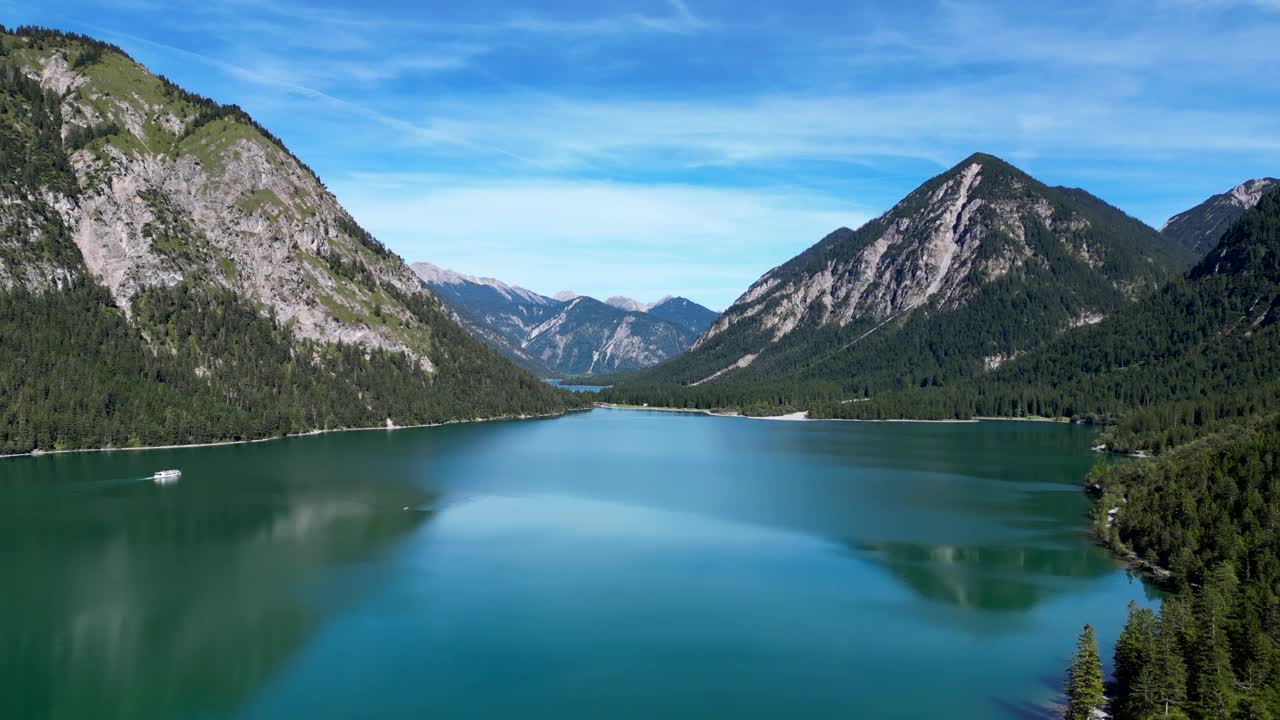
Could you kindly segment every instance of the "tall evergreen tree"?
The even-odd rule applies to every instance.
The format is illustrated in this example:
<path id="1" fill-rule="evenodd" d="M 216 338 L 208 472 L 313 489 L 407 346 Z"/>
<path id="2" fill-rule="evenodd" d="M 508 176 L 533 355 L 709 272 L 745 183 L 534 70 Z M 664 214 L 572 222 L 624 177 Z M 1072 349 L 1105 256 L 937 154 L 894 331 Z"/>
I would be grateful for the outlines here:
<path id="1" fill-rule="evenodd" d="M 1066 685 L 1066 694 L 1068 705 L 1065 715 L 1066 720 L 1088 720 L 1104 702 L 1104 684 L 1101 661 L 1098 652 L 1095 633 L 1091 625 L 1086 624 L 1079 637 L 1075 654 L 1067 672 Z"/>
<path id="2" fill-rule="evenodd" d="M 1210 573 L 1204 586 L 1197 594 L 1195 605 L 1197 633 L 1193 647 L 1193 666 L 1195 670 L 1192 688 L 1199 715 L 1204 720 L 1227 720 L 1231 717 L 1235 699 L 1235 684 L 1232 670 L 1228 626 L 1231 610 L 1231 598 L 1238 582 L 1230 565 L 1220 565 Z"/>
<path id="3" fill-rule="evenodd" d="M 1134 691 L 1143 672 L 1151 662 L 1154 651 L 1156 618 L 1152 610 L 1139 607 L 1136 602 L 1131 601 L 1128 607 L 1128 620 L 1117 642 L 1114 655 L 1116 695 L 1128 701 L 1116 704 L 1116 716 L 1122 720 L 1142 717 L 1148 707 L 1148 700 Z"/>
<path id="4" fill-rule="evenodd" d="M 1167 618 L 1163 612 L 1154 627 L 1147 661 L 1140 670 L 1131 687 L 1132 697 L 1120 696 L 1118 705 L 1126 710 L 1127 717 L 1140 718 L 1186 718 L 1181 706 L 1186 697 L 1186 668 L 1179 650 L 1178 628 L 1172 615 Z"/>

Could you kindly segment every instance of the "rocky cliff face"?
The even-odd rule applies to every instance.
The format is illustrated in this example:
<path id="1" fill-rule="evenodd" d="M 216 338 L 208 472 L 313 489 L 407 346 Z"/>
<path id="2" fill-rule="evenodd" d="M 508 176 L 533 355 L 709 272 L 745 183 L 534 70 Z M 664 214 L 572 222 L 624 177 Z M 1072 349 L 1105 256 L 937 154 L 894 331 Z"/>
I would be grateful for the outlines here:
<path id="1" fill-rule="evenodd" d="M 1186 248 L 1197 257 L 1203 257 L 1213 250 L 1229 227 L 1248 210 L 1256 206 L 1263 195 L 1270 190 L 1280 185 L 1280 180 L 1273 178 L 1260 178 L 1246 181 L 1227 192 L 1212 196 L 1200 204 L 1169 219 L 1161 230 L 1163 235 Z"/>
<path id="2" fill-rule="evenodd" d="M 554 412 L 584 404 L 510 364 L 458 327 L 402 261 L 361 229 L 309 169 L 243 111 L 193 95 L 150 73 L 118 49 L 86 37 L 35 28 L 0 30 L 0 396 L 0 453 L 46 449 L 218 441 L 340 427 L 419 424 L 469 418 Z"/>
<path id="3" fill-rule="evenodd" d="M 761 277 L 699 337 L 690 354 L 664 368 L 658 379 L 692 383 L 714 380 L 771 378 L 799 373 L 849 381 L 873 368 L 887 380 L 893 373 L 888 366 L 921 367 L 926 383 L 947 374 L 983 371 L 1070 327 L 1094 322 L 1187 264 L 1185 255 L 1149 228 L 1080 190 L 1047 187 L 996 157 L 978 154 L 921 186 L 884 215 L 856 231 L 840 228 L 805 252 Z M 905 333 L 914 341 L 896 345 L 880 338 Z M 859 344 L 874 348 L 878 357 L 867 356 Z M 955 346 L 943 347 L 956 333 Z"/>
<path id="4" fill-rule="evenodd" d="M 428 368 L 428 339 L 415 332 L 412 314 L 379 286 L 412 295 L 420 285 L 407 267 L 362 230 L 307 168 L 242 113 L 180 91 L 119 53 L 107 51 L 91 62 L 79 61 L 88 48 L 77 43 L 14 43 L 9 57 L 28 76 L 59 97 L 63 138 L 78 185 L 75 192 L 46 191 L 43 200 L 56 210 L 81 253 L 87 269 L 127 312 L 140 290 L 194 280 L 227 288 L 248 298 L 292 326 L 297 337 L 411 352 Z"/>

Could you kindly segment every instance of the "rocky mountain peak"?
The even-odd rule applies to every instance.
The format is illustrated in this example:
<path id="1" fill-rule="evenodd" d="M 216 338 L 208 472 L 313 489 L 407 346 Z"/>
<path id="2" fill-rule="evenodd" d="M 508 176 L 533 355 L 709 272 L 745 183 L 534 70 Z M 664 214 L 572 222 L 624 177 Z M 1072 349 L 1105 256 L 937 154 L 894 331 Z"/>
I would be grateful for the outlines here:
<path id="1" fill-rule="evenodd" d="M 1224 234 L 1216 246 L 1189 274 L 1192 279 L 1213 275 L 1251 276 L 1271 282 L 1280 282 L 1280 221 L 1280 184 L 1273 184 L 1266 187 Z"/>
<path id="2" fill-rule="evenodd" d="M 395 426 L 555 411 L 583 404 L 508 363 L 453 322 L 402 260 L 362 229 L 305 164 L 241 109 L 201 97 L 149 72 L 117 47 L 80 35 L 29 26 L 0 30 L 0 256 L 0 305 L 6 306 L 0 353 L 23 372 L 9 374 L 0 426 L 0 451 L 217 442 L 346 427 Z"/>
<path id="3" fill-rule="evenodd" d="M 468 276 L 427 263 L 416 263 L 412 266 L 429 290 L 446 305 L 453 317 L 473 334 L 510 359 L 547 378 L 645 368 L 683 352 L 710 321 L 704 314 L 715 314 L 690 302 L 688 306 L 673 304 L 667 298 L 651 307 L 628 298 L 613 297 L 607 303 L 566 290 L 552 299 L 494 279 Z"/>
<path id="4" fill-rule="evenodd" d="M 977 255 L 990 231 L 991 214 L 997 215 L 1020 242 L 1026 230 L 1016 216 L 1021 209 L 990 194 L 978 194 L 991 171 L 1006 176 L 1008 165 L 989 155 L 977 154 L 903 198 L 893 209 L 857 232 L 841 228 L 796 259 L 766 274 L 723 315 L 697 343 L 702 344 L 740 319 L 757 316 L 775 343 L 807 320 L 844 326 L 856 320 L 882 321 L 936 299 L 943 307 L 962 302 L 971 273 L 979 271 L 987 281 L 998 278 L 1019 262 L 1021 251 L 984 263 Z M 1041 221 L 1052 214 L 1047 203 L 1032 214 Z"/>
<path id="5" fill-rule="evenodd" d="M 1233 188 L 1229 194 L 1232 202 L 1241 208 L 1249 209 L 1257 205 L 1263 195 L 1271 188 L 1280 182 L 1273 178 L 1259 178 L 1249 180 Z"/>
<path id="6" fill-rule="evenodd" d="M 884 214 L 855 230 L 841 227 L 798 256 L 764 274 L 700 336 L 689 354 L 662 368 L 675 381 L 690 383 L 706 380 L 770 376 L 823 362 L 853 363 L 860 367 L 888 363 L 889 356 L 856 360 L 858 349 L 911 327 L 972 311 L 983 316 L 966 342 L 984 348 L 965 368 L 991 368 L 994 358 L 1008 357 L 1084 321 L 1101 317 L 1187 266 L 1190 259 L 1149 227 L 1082 190 L 1048 186 L 1001 159 L 978 152 L 914 189 Z M 1041 323 L 1040 337 L 1011 338 L 1024 332 L 995 333 L 1007 323 L 1032 322 Z M 1035 306 L 1031 315 L 992 316 L 994 306 L 1019 307 L 1020 303 Z M 1001 335 L 984 341 L 987 331 Z"/>
<path id="7" fill-rule="evenodd" d="M 634 312 L 647 312 L 656 307 L 672 299 L 672 295 L 668 294 L 654 302 L 646 303 L 624 296 L 617 295 L 611 296 L 604 301 L 608 304 L 623 310 Z"/>
<path id="8" fill-rule="evenodd" d="M 63 147 L 73 178 L 73 186 L 49 190 L 43 199 L 57 212 L 91 276 L 104 285 L 121 308 L 130 313 L 134 299 L 149 289 L 188 284 L 220 288 L 242 295 L 290 326 L 298 338 L 413 353 L 427 367 L 430 342 L 417 326 L 412 297 L 421 293 L 420 283 L 404 262 L 361 228 L 307 166 L 243 111 L 188 92 L 155 75 L 116 48 L 52 33 L 37 42 L 21 35 L 12 37 L 8 62 L 58 99 Z"/>
<path id="9" fill-rule="evenodd" d="M 1280 185 L 1280 180 L 1269 177 L 1248 180 L 1223 193 L 1212 196 L 1199 204 L 1170 218 L 1161 229 L 1161 234 L 1191 251 L 1196 257 L 1202 257 L 1210 253 L 1233 223 L 1248 210 L 1256 206 L 1268 191 Z"/>
<path id="10" fill-rule="evenodd" d="M 487 287 L 508 300 L 539 305 L 553 304 L 552 299 L 518 286 L 514 286 L 494 278 L 465 275 L 452 270 L 440 267 L 428 262 L 412 263 L 411 268 L 427 286 L 460 286 L 467 285 Z"/>

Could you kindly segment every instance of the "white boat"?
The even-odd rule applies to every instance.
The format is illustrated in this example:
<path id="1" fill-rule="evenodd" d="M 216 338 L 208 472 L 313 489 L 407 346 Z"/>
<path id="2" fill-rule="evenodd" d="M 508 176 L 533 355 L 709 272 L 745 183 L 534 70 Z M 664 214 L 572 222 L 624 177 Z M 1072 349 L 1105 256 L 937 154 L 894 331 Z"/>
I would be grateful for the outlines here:
<path id="1" fill-rule="evenodd" d="M 181 475 L 181 471 L 176 469 L 157 471 L 152 477 L 153 481 L 158 484 L 166 484 L 176 482 Z"/>

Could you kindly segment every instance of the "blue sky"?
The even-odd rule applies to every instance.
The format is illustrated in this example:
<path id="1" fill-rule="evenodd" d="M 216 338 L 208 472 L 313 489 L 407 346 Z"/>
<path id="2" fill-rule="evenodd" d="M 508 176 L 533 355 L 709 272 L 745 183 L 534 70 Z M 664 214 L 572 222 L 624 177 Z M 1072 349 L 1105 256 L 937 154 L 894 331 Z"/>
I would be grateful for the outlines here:
<path id="1" fill-rule="evenodd" d="M 156 0 L 0 1 L 4 24 L 43 24 L 102 37 L 191 90 L 246 108 L 313 167 L 362 224 L 410 261 L 426 260 L 468 273 L 495 276 L 548 294 L 567 288 L 601 297 L 620 293 L 647 300 L 672 292 L 723 309 L 758 276 L 842 225 L 855 226 L 885 210 L 920 183 L 978 150 L 998 154 L 1048 183 L 1083 187 L 1151 224 L 1253 176 L 1280 175 L 1280 0 L 1031 3 L 666 0 L 408 2 L 381 0 L 349 3 L 237 0 L 167 3 Z"/>

